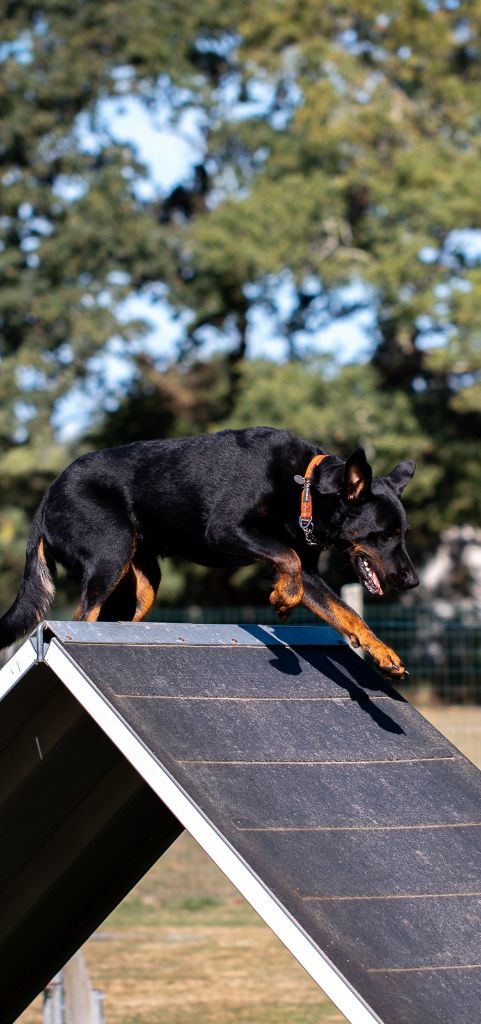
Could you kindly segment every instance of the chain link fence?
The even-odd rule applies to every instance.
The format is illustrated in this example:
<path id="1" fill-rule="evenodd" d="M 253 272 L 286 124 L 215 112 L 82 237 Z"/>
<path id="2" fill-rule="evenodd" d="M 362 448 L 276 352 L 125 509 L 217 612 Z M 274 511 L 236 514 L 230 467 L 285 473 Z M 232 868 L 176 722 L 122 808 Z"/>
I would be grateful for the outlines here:
<path id="1" fill-rule="evenodd" d="M 378 636 L 396 651 L 409 669 L 409 683 L 402 688 L 407 692 L 422 693 L 442 701 L 458 703 L 481 703 L 481 609 L 468 605 L 439 601 L 429 604 L 398 605 L 366 604 L 364 608 L 364 618 Z M 157 606 L 155 619 L 167 622 L 232 623 L 254 623 L 279 624 L 278 616 L 267 606 L 251 606 L 208 608 L 196 606 L 177 608 Z M 322 624 L 307 609 L 297 608 L 288 621 L 293 624 Z"/>

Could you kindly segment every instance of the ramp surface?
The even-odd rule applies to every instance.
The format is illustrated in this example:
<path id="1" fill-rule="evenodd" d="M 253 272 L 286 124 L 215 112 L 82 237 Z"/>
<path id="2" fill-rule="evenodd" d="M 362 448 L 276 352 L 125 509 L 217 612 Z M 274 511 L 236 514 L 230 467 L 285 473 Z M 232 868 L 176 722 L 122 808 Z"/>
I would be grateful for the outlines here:
<path id="1" fill-rule="evenodd" d="M 9 961 L 3 984 L 8 992 L 25 932 L 32 936 L 24 970 L 30 970 L 38 987 L 71 954 L 71 930 L 78 945 L 183 827 L 187 827 L 353 1024 L 475 1024 L 481 1003 L 481 773 L 330 630 L 322 628 L 50 623 L 46 632 L 45 662 L 39 665 L 31 641 L 0 676 L 8 693 L 0 706 L 0 735 L 5 753 L 16 765 L 17 780 L 1 812 L 9 834 L 5 867 L 0 876 L 2 905 L 12 909 L 0 925 L 0 971 Z M 35 962 L 35 939 L 58 892 L 69 893 L 69 915 L 60 907 L 40 969 Z M 22 780 L 12 733 L 32 758 Z M 85 808 L 93 800 L 93 836 L 85 843 Z M 45 848 L 56 851 L 45 879 Z M 79 876 L 81 899 L 71 896 Z M 52 800 L 62 808 L 60 816 L 51 813 Z M 12 1014 L 22 1009 L 12 996 Z M 26 894 L 19 908 L 19 886 Z M 139 842 L 128 841 L 137 829 Z"/>

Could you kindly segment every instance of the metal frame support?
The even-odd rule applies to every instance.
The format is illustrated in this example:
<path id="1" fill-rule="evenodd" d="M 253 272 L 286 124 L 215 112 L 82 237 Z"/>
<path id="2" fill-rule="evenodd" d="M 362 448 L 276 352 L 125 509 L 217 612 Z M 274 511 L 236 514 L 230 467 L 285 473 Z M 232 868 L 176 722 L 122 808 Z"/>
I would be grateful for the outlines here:
<path id="1" fill-rule="evenodd" d="M 45 647 L 45 622 L 41 621 L 38 625 L 36 629 L 35 638 L 35 643 L 37 658 L 38 663 L 44 663 Z"/>

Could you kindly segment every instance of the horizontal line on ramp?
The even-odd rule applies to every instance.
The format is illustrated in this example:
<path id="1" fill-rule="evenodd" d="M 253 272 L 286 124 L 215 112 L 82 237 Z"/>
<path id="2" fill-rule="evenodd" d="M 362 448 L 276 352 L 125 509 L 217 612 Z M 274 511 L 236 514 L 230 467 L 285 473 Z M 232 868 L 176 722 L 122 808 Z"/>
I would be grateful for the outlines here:
<path id="1" fill-rule="evenodd" d="M 456 892 L 422 893 L 418 894 L 414 893 L 398 894 L 368 895 L 323 896 L 304 895 L 300 898 L 307 902 L 338 902 L 361 901 L 382 901 L 405 900 L 412 900 L 456 898 L 481 897 L 481 891 L 467 891 L 465 892 Z"/>
<path id="2" fill-rule="evenodd" d="M 247 832 L 294 832 L 298 833 L 311 832 L 333 832 L 356 831 L 400 831 L 469 828 L 481 826 L 481 821 L 475 822 L 400 824 L 378 825 L 339 825 L 331 826 L 327 825 L 311 826 L 236 826 L 238 831 Z"/>
<path id="3" fill-rule="evenodd" d="M 178 764 L 196 766 L 224 766 L 228 765 L 239 766 L 312 766 L 344 766 L 365 765 L 410 764 L 430 762 L 447 762 L 457 760 L 456 756 L 451 755 L 447 756 L 436 756 L 405 758 L 396 758 L 361 760 L 279 760 L 217 759 L 176 759 Z"/>
<path id="4" fill-rule="evenodd" d="M 388 974 L 395 973 L 415 973 L 439 971 L 457 971 L 481 969 L 481 962 L 474 964 L 448 965 L 433 965 L 413 967 L 378 968 L 366 968 L 367 973 L 373 974 L 376 973 Z"/>
<path id="5" fill-rule="evenodd" d="M 146 695 L 139 693 L 117 693 L 116 697 L 123 698 L 162 701 L 193 702 L 250 702 L 254 703 L 271 702 L 334 702 L 349 701 L 353 702 L 386 700 L 396 703 L 406 703 L 405 701 L 387 695 L 371 696 L 364 693 L 360 693 L 353 696 L 349 695 L 345 696 L 340 695 L 320 697 L 316 696 L 286 696 L 282 695 L 276 696 L 223 696 L 211 695 L 207 696 L 193 695 Z"/>

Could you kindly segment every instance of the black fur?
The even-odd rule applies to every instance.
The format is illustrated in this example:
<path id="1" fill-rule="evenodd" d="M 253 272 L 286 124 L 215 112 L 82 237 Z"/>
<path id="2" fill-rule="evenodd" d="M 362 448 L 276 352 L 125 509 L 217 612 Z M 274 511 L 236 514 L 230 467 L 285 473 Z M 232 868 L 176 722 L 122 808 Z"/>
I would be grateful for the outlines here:
<path id="1" fill-rule="evenodd" d="M 312 456 L 322 450 L 292 434 L 263 426 L 177 439 L 143 442 L 90 453 L 74 461 L 50 486 L 36 514 L 29 539 L 25 570 L 18 597 L 0 621 L 0 648 L 14 643 L 45 616 L 54 592 L 55 563 L 61 563 L 80 586 L 81 596 L 76 618 L 139 619 L 149 610 L 161 579 L 157 557 L 180 556 L 207 566 L 240 566 L 263 560 L 272 566 L 277 575 L 270 602 L 283 619 L 300 601 L 370 652 L 385 673 L 400 676 L 405 671 L 400 662 L 328 588 L 317 572 L 319 550 L 331 545 L 347 555 L 360 579 L 373 592 L 381 593 L 388 584 L 402 590 L 417 585 L 418 580 L 405 548 L 406 516 L 399 496 L 414 471 L 414 462 L 402 462 L 387 478 L 374 478 L 361 448 L 346 459 L 330 454 L 313 473 L 313 545 L 308 544 L 298 521 L 301 490 L 293 478 L 303 475 Z"/>

